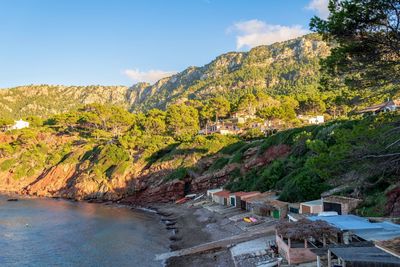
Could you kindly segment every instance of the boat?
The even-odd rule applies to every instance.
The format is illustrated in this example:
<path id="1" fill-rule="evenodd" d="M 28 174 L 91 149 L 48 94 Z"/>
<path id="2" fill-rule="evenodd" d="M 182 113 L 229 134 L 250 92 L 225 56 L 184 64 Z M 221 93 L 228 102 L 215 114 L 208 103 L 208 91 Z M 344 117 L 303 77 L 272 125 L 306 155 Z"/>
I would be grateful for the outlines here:
<path id="1" fill-rule="evenodd" d="M 244 221 L 248 223 L 251 223 L 252 222 L 249 217 L 244 217 L 243 220 Z"/>
<path id="2" fill-rule="evenodd" d="M 174 203 L 177 204 L 182 204 L 188 201 L 189 199 L 185 197 L 180 199 L 179 199 Z"/>
<path id="3" fill-rule="evenodd" d="M 249 218 L 251 221 L 252 222 L 257 222 L 258 220 L 257 219 L 253 217 L 249 217 Z"/>

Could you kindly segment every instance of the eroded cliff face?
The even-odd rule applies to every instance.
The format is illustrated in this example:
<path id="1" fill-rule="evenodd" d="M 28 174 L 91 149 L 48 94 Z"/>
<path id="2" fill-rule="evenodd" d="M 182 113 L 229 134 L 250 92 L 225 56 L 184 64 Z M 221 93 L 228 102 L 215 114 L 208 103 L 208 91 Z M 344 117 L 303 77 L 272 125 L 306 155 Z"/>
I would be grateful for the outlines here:
<path id="1" fill-rule="evenodd" d="M 285 145 L 273 146 L 261 154 L 257 153 L 257 149 L 249 148 L 244 153 L 243 163 L 230 163 L 217 170 L 209 169 L 222 155 L 218 153 L 208 156 L 201 157 L 190 154 L 176 154 L 170 157 L 160 159 L 149 164 L 140 160 L 130 160 L 123 171 L 115 171 L 107 177 L 99 177 L 96 173 L 98 166 L 96 162 L 101 161 L 101 153 L 98 149 L 86 144 L 81 144 L 76 136 L 59 135 L 52 133 L 43 133 L 39 137 L 11 156 L 3 156 L 0 160 L 0 191 L 13 192 L 35 196 L 52 197 L 59 197 L 80 200 L 114 201 L 121 200 L 133 204 L 146 204 L 156 202 L 171 202 L 181 198 L 190 193 L 204 193 L 207 189 L 223 186 L 232 178 L 237 171 L 244 173 L 261 165 L 269 164 L 272 160 L 286 156 L 290 151 L 290 147 Z M 28 152 L 37 148 L 42 142 L 46 143 L 46 150 L 47 156 L 58 153 L 61 147 L 71 144 L 75 144 L 52 164 L 49 157 L 43 160 L 43 164 L 36 159 L 36 155 L 30 159 L 22 160 Z M 179 179 L 166 179 L 183 162 L 190 162 L 197 170 L 189 172 Z M 4 134 L 0 136 L 1 144 L 18 141 L 17 137 Z M 27 168 L 22 176 L 19 168 L 22 164 Z M 112 169 L 118 169 L 115 165 Z M 41 166 L 36 168 L 35 164 Z M 141 158 L 137 156 L 132 158 Z"/>

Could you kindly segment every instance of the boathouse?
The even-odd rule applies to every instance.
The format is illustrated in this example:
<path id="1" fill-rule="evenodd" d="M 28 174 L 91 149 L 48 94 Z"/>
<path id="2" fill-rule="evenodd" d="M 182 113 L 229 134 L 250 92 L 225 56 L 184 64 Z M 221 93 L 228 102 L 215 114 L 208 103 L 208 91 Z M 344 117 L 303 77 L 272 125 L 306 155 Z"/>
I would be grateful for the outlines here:
<path id="1" fill-rule="evenodd" d="M 300 203 L 300 209 L 299 213 L 302 214 L 318 214 L 323 211 L 322 204 L 322 200 L 320 199 L 318 200 L 316 200 L 305 202 Z"/>
<path id="2" fill-rule="evenodd" d="M 256 196 L 260 194 L 260 192 L 256 191 L 252 192 L 237 192 L 233 193 L 230 195 L 229 204 L 230 206 L 234 206 L 241 209 L 246 210 L 246 198 L 252 197 Z"/>
<path id="3" fill-rule="evenodd" d="M 229 205 L 229 197 L 231 193 L 231 192 L 226 190 L 222 190 L 222 191 L 217 192 L 213 194 L 213 202 L 217 203 L 221 205 L 225 205 L 225 206 Z"/>
<path id="4" fill-rule="evenodd" d="M 331 195 L 333 196 L 327 196 L 322 198 L 323 211 L 326 212 L 333 211 L 338 213 L 338 215 L 344 215 L 348 214 L 358 206 L 358 204 L 362 202 L 362 200 L 348 197 Z"/>

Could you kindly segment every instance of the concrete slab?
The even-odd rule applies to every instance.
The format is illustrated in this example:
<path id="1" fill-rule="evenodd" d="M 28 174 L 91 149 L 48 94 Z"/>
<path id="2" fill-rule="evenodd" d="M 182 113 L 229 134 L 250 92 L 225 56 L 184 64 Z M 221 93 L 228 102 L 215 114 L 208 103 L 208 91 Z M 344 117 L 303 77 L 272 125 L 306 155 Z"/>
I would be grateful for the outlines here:
<path id="1" fill-rule="evenodd" d="M 268 249 L 270 245 L 274 244 L 275 237 L 271 235 L 271 236 L 264 237 L 245 242 L 240 243 L 231 248 L 230 250 L 234 263 L 236 267 L 261 266 L 266 267 L 270 267 L 278 265 L 278 260 L 270 257 Z"/>
<path id="2" fill-rule="evenodd" d="M 230 249 L 232 256 L 235 257 L 245 254 L 256 253 L 262 251 L 264 251 L 270 248 L 266 246 L 268 245 L 269 246 L 269 242 L 273 241 L 275 240 L 275 236 L 270 236 L 268 237 L 264 237 L 245 242 L 241 243 L 240 243 L 236 245 Z"/>
<path id="3" fill-rule="evenodd" d="M 219 240 L 206 243 L 189 248 L 178 250 L 156 255 L 156 260 L 161 261 L 166 260 L 171 257 L 176 257 L 189 255 L 199 253 L 203 253 L 208 251 L 222 248 L 226 248 L 238 243 L 243 243 L 244 241 L 256 239 L 267 236 L 273 236 L 275 231 L 273 226 L 256 232 L 250 232 L 244 233 Z"/>

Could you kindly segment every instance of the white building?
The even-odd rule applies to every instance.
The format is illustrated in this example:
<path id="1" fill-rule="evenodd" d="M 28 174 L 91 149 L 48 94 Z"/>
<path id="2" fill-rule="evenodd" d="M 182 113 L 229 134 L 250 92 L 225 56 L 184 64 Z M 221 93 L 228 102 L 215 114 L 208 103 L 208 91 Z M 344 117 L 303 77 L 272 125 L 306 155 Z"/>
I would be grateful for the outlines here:
<path id="1" fill-rule="evenodd" d="M 320 124 L 324 123 L 324 116 L 320 115 L 322 116 L 318 116 L 310 117 L 308 120 L 308 122 L 311 124 Z"/>
<path id="2" fill-rule="evenodd" d="M 13 125 L 9 128 L 12 130 L 16 130 L 25 128 L 29 127 L 29 122 L 25 121 L 24 121 L 21 119 L 17 121 L 15 121 L 14 125 Z"/>
<path id="3" fill-rule="evenodd" d="M 322 115 L 314 116 L 298 115 L 298 118 L 303 121 L 309 124 L 320 124 L 324 123 L 324 116 Z"/>

